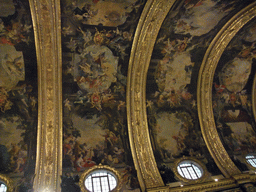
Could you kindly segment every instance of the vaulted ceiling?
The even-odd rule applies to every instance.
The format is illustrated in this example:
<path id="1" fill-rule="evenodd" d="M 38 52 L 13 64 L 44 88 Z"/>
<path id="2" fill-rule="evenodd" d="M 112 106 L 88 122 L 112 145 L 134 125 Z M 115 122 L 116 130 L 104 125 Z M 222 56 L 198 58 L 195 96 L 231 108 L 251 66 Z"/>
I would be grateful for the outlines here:
<path id="1" fill-rule="evenodd" d="M 84 177 L 88 171 L 102 166 L 119 173 L 119 191 L 150 191 L 240 191 L 253 190 L 255 181 L 255 168 L 246 161 L 246 155 L 254 156 L 256 144 L 255 105 L 255 81 L 256 3 L 252 0 L 183 0 L 179 1 L 171 0 L 71 0 L 56 1 L 42 0 L 20 0 L 8 1 L 2 0 L 0 11 L 0 89 L 0 151 L 0 179 L 8 186 L 8 190 L 19 191 L 33 189 L 37 191 L 68 191 L 62 183 L 69 173 L 73 175 L 74 183 L 69 190 L 76 190 L 79 185 L 75 179 Z M 188 179 L 181 175 L 177 168 L 183 162 L 193 162 L 203 172 L 199 179 Z M 85 187 L 80 183 L 81 190 L 86 191 Z"/>

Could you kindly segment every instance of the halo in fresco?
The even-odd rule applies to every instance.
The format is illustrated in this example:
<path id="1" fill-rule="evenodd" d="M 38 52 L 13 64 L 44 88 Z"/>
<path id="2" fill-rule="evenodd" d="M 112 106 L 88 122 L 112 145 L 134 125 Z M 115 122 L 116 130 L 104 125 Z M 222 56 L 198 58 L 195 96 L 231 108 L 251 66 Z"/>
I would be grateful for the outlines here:
<path id="1" fill-rule="evenodd" d="M 177 118 L 174 112 L 170 114 L 166 112 L 163 113 L 159 114 L 159 118 L 157 119 L 158 129 L 158 136 L 157 141 L 161 147 L 167 151 L 164 155 L 167 157 L 170 156 L 177 155 L 183 150 L 185 146 L 183 143 L 185 136 L 187 136 L 188 132 L 182 125 L 183 124 L 182 120 Z"/>
<path id="2" fill-rule="evenodd" d="M 135 9 L 136 11 L 141 4 L 137 3 L 141 1 L 135 0 L 115 0 L 117 1 L 109 0 L 97 0 L 89 1 L 79 0 L 75 2 L 73 1 L 67 1 L 72 11 L 73 9 L 72 15 L 73 13 L 73 18 L 78 22 L 89 25 L 101 25 L 111 27 L 116 27 L 121 25 L 125 23 L 129 14 L 130 13 Z"/>
<path id="3" fill-rule="evenodd" d="M 169 161 L 174 159 L 174 157 L 178 156 L 184 152 L 187 149 L 189 141 L 188 137 L 190 130 L 193 126 L 192 119 L 188 112 L 183 112 L 179 113 L 175 112 L 174 113 L 168 112 L 160 112 L 156 121 L 155 133 L 154 131 L 156 137 L 157 147 L 158 148 L 160 149 L 160 153 L 163 159 L 168 162 Z"/>
<path id="4" fill-rule="evenodd" d="M 180 52 L 182 53 L 177 53 L 175 54 L 171 57 L 166 57 L 162 60 L 159 63 L 157 67 L 157 72 L 155 76 L 156 80 L 158 86 L 160 91 L 167 92 L 175 91 L 176 92 L 182 92 L 182 91 L 186 86 L 186 85 L 190 83 L 191 77 L 191 73 L 192 71 L 188 68 L 192 68 L 193 64 L 191 60 L 189 52 Z"/>
<path id="5" fill-rule="evenodd" d="M 220 82 L 223 85 L 227 87 L 225 88 L 231 92 L 238 92 L 242 91 L 248 80 L 250 73 L 251 75 L 252 60 L 245 59 L 239 58 L 235 57 L 237 58 L 235 58 L 226 64 L 224 66 L 219 74 Z"/>
<path id="6" fill-rule="evenodd" d="M 24 81 L 25 79 L 25 72 L 23 56 L 22 52 L 18 51 L 16 51 L 15 47 L 11 45 L 5 44 L 0 44 L 0 61 L 1 59 L 0 66 L 0 87 L 7 89 L 5 90 L 9 90 L 12 88 L 16 86 L 19 81 Z"/>
<path id="7" fill-rule="evenodd" d="M 103 45 L 94 44 L 89 46 L 84 49 L 83 53 L 79 55 L 77 53 L 75 56 L 75 62 L 76 62 L 74 70 L 74 77 L 77 82 L 78 86 L 83 90 L 88 91 L 86 92 L 92 93 L 96 91 L 101 92 L 106 91 L 110 87 L 111 83 L 116 82 L 116 77 L 118 61 L 118 58 L 114 56 L 111 50 L 107 47 Z"/>
<path id="8" fill-rule="evenodd" d="M 219 1 L 206 0 L 200 1 L 195 1 L 187 0 L 185 3 L 186 13 L 177 21 L 177 25 L 175 27 L 175 32 L 178 33 L 184 34 L 188 33 L 193 36 L 200 36 L 207 33 L 214 28 L 223 17 L 229 13 L 233 8 L 234 7 L 230 6 L 227 9 L 225 3 L 221 4 L 223 5 L 218 5 Z M 230 5 L 235 2 L 229 2 Z"/>

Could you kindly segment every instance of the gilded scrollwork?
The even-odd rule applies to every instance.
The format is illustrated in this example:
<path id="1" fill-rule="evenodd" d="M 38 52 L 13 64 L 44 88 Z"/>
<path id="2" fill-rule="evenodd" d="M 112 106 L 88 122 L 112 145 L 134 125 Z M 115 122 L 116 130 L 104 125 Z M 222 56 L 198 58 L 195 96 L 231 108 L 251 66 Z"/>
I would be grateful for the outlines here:
<path id="1" fill-rule="evenodd" d="M 235 15 L 220 31 L 212 42 L 208 49 L 206 53 L 199 73 L 198 86 L 198 109 L 200 122 L 202 133 L 208 148 L 210 152 L 216 163 L 222 172 L 226 177 L 230 177 L 232 175 L 238 175 L 241 173 L 230 158 L 223 146 L 221 141 L 218 135 L 215 123 L 213 114 L 212 101 L 212 91 L 214 73 L 221 56 L 227 46 L 232 39 L 243 26 L 253 18 L 255 17 L 256 13 L 256 9 L 255 2 Z"/>
<path id="2" fill-rule="evenodd" d="M 227 179 L 222 179 L 217 181 L 213 181 L 201 183 L 194 184 L 192 185 L 182 185 L 175 187 L 170 187 L 166 186 L 166 187 L 151 189 L 147 191 L 151 192 L 183 192 L 202 191 L 210 191 L 219 190 L 223 190 L 231 188 L 237 189 L 239 192 L 240 188 L 237 186 L 239 186 L 235 179 L 231 178 Z"/>
<path id="3" fill-rule="evenodd" d="M 14 191 L 13 180 L 7 176 L 2 174 L 0 174 L 0 181 L 4 183 L 5 184 L 7 188 L 7 192 L 11 192 Z"/>
<path id="4" fill-rule="evenodd" d="M 140 184 L 142 189 L 164 186 L 164 185 L 156 164 L 151 146 L 148 129 L 146 110 L 146 97 L 145 93 L 146 87 L 146 77 L 149 64 L 154 45 L 158 32 L 165 17 L 175 1 L 160 0 L 162 1 L 148 1 L 143 11 L 136 31 L 129 64 L 128 79 L 127 94 L 128 128 L 133 157 L 137 171 Z"/>
<path id="5" fill-rule="evenodd" d="M 61 44 L 60 39 L 61 35 L 60 26 L 60 2 L 56 1 L 40 0 L 41 1 L 30 0 L 30 6 L 34 28 L 36 48 L 37 53 L 39 94 L 38 103 L 38 126 L 37 149 L 36 171 L 35 172 L 36 176 L 34 180 L 34 187 L 35 191 L 43 190 L 48 191 L 60 191 L 60 179 L 62 163 L 62 116 L 61 82 Z"/>

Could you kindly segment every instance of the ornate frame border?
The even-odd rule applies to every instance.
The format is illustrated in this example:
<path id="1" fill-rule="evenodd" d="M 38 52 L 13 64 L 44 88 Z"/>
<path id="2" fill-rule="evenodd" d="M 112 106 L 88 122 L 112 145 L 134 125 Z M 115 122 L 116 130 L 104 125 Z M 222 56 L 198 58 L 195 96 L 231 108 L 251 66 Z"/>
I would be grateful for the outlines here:
<path id="1" fill-rule="evenodd" d="M 210 153 L 219 168 L 226 178 L 232 175 L 236 175 L 241 174 L 240 170 L 238 169 L 230 158 L 228 154 L 224 148 L 218 135 L 215 123 L 213 114 L 212 101 L 212 95 L 213 77 L 218 63 L 222 54 L 229 43 L 239 30 L 249 21 L 256 16 L 256 1 L 236 14 L 233 18 L 228 21 L 225 25 L 219 32 L 211 43 L 205 54 L 199 73 L 197 92 L 198 107 L 199 119 L 203 136 Z"/>
<path id="2" fill-rule="evenodd" d="M 175 161 L 172 169 L 175 174 L 175 176 L 179 178 L 179 180 L 180 180 L 189 184 L 193 184 L 202 182 L 206 180 L 210 175 L 208 171 L 207 170 L 206 166 L 199 160 L 193 157 L 181 157 L 183 158 L 178 159 Z M 203 170 L 203 174 L 201 178 L 194 180 L 190 180 L 183 177 L 179 174 L 177 168 L 179 163 L 183 162 L 181 161 L 189 161 L 194 162 L 199 165 L 202 170 Z"/>
<path id="3" fill-rule="evenodd" d="M 13 180 L 10 178 L 2 174 L 0 174 L 0 180 L 1 180 L 6 184 L 7 188 L 7 192 L 13 192 L 14 191 Z"/>
<path id="4" fill-rule="evenodd" d="M 113 190 L 111 191 L 119 191 L 121 189 L 122 185 L 122 179 L 120 173 L 115 169 L 109 166 L 105 165 L 96 165 L 98 166 L 94 166 L 83 173 L 82 174 L 80 177 L 79 181 L 79 185 L 81 189 L 82 192 L 89 192 L 86 188 L 84 184 L 84 182 L 87 176 L 91 173 L 97 170 L 107 170 L 113 173 L 114 173 L 118 180 L 117 183 L 118 183 L 117 187 Z"/>
<path id="5" fill-rule="evenodd" d="M 61 191 L 60 187 L 62 170 L 62 85 L 61 34 L 60 0 L 29 0 L 34 30 L 36 51 L 37 55 L 38 75 L 38 116 L 37 149 L 35 173 L 34 186 L 34 191 Z"/>
<path id="6" fill-rule="evenodd" d="M 252 108 L 255 120 L 256 118 L 256 73 L 255 75 L 253 84 L 252 93 Z"/>
<path id="7" fill-rule="evenodd" d="M 164 186 L 163 182 L 157 167 L 153 153 L 148 129 L 146 109 L 146 83 L 147 73 L 152 53 L 157 36 L 161 26 L 168 12 L 175 2 L 175 0 L 149 0 L 146 4 L 140 18 L 136 31 L 132 47 L 127 77 L 128 81 L 127 86 L 127 92 L 126 96 L 127 100 L 127 117 L 129 137 L 133 159 L 142 191 L 145 191 L 146 188 L 150 188 Z"/>

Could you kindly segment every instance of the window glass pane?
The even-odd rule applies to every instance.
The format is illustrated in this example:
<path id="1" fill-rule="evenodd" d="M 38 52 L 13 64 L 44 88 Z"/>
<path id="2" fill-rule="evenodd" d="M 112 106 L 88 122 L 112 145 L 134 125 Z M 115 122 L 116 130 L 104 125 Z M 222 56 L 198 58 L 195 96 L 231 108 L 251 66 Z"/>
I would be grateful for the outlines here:
<path id="1" fill-rule="evenodd" d="M 256 166 L 255 162 L 251 159 L 249 159 L 248 162 L 254 167 L 256 167 Z"/>
<path id="2" fill-rule="evenodd" d="M 185 176 L 185 178 L 190 179 L 192 179 L 187 169 L 187 167 L 181 169 Z"/>
<path id="3" fill-rule="evenodd" d="M 109 189 L 108 178 L 106 177 L 101 177 L 102 191 L 109 191 Z"/>
<path id="4" fill-rule="evenodd" d="M 85 181 L 85 185 L 88 190 L 92 191 L 92 178 L 90 175 Z"/>
<path id="5" fill-rule="evenodd" d="M 192 164 L 193 167 L 196 173 L 199 178 L 202 176 L 202 173 L 200 169 L 196 166 Z"/>
<path id="6" fill-rule="evenodd" d="M 185 161 L 187 162 L 182 162 L 178 165 L 177 169 L 179 174 L 183 177 L 187 179 L 191 179 L 194 180 L 198 179 L 202 176 L 202 172 L 200 168 L 196 165 L 191 162 L 189 162 Z"/>
<path id="7" fill-rule="evenodd" d="M 256 167 L 256 157 L 253 155 L 250 155 L 246 156 L 246 159 L 249 164 L 254 167 Z"/>
<path id="8" fill-rule="evenodd" d="M 96 171 L 91 173 L 85 180 L 85 186 L 87 190 L 95 192 L 108 192 L 114 189 L 117 185 L 117 181 L 114 175 L 107 171 L 103 170 L 98 170 Z"/>
<path id="9" fill-rule="evenodd" d="M 113 175 L 109 174 L 108 177 L 109 175 L 110 189 L 111 190 L 113 190 L 117 185 L 117 181 L 115 177 Z"/>
<path id="10" fill-rule="evenodd" d="M 7 190 L 7 189 L 6 185 L 2 184 L 0 184 L 0 192 L 6 192 Z"/>
<path id="11" fill-rule="evenodd" d="M 183 178 L 184 176 L 184 175 L 181 170 L 179 165 L 178 167 L 178 172 Z"/>
<path id="12" fill-rule="evenodd" d="M 101 187 L 100 178 L 93 178 L 92 182 L 93 180 L 93 188 L 94 192 L 101 192 Z"/>

